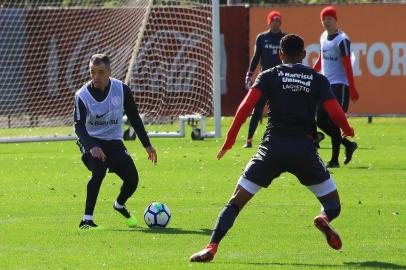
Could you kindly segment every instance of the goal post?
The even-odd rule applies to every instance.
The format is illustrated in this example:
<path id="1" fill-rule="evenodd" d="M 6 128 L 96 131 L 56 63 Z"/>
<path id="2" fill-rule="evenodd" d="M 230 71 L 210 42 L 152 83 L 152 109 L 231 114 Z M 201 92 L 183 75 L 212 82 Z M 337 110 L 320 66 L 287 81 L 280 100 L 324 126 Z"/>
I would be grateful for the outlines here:
<path id="1" fill-rule="evenodd" d="M 215 126 L 214 137 L 218 138 L 221 137 L 221 97 L 220 74 L 221 65 L 220 44 L 220 12 L 219 1 L 214 0 L 212 4 L 212 24 L 213 32 L 212 30 L 213 39 L 212 37 L 213 43 L 212 47 L 213 51 L 213 85 L 214 107 L 214 112 Z"/>
<path id="2" fill-rule="evenodd" d="M 119 1 L 79 0 L 35 0 L 15 1 L 7 0 L 2 2 L 0 9 L 1 28 L 0 33 L 3 37 L 0 41 L 0 78 L 0 142 L 15 142 L 76 139 L 73 130 L 73 104 L 75 91 L 89 79 L 88 64 L 91 55 L 95 53 L 107 53 L 112 59 L 112 76 L 128 83 L 132 90 L 141 115 L 151 136 L 159 136 L 172 133 L 171 137 L 185 136 L 185 125 L 189 122 L 187 116 L 204 126 L 207 121 L 213 126 L 214 132 L 206 132 L 207 128 L 202 126 L 203 137 L 220 137 L 221 115 L 219 58 L 219 2 L 208 0 L 123 0 Z M 165 123 L 168 118 L 172 125 Z"/>

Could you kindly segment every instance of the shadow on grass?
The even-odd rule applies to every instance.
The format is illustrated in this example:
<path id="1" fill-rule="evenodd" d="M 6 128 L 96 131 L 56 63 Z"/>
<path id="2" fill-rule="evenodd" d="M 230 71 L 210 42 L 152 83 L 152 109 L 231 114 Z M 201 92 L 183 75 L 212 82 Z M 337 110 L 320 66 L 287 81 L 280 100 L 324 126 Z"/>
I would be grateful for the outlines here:
<path id="1" fill-rule="evenodd" d="M 349 267 L 356 268 L 368 267 L 372 268 L 387 269 L 406 269 L 406 265 L 401 265 L 392 263 L 376 261 L 366 261 L 364 262 L 344 262 L 344 265 Z"/>
<path id="2" fill-rule="evenodd" d="M 353 167 L 348 167 L 348 169 L 358 169 L 356 170 L 363 169 L 371 169 L 371 166 L 351 166 Z"/>
<path id="3" fill-rule="evenodd" d="M 272 266 L 294 266 L 302 268 L 332 268 L 330 267 L 339 268 L 343 267 L 346 268 L 350 268 L 359 269 L 366 268 L 389 269 L 406 269 L 406 265 L 401 265 L 392 263 L 375 261 L 367 261 L 363 262 L 345 262 L 342 264 L 315 264 L 307 263 L 309 264 L 303 263 L 281 263 L 275 262 L 265 263 L 267 262 L 261 263 L 236 263 L 239 264 L 255 265 Z M 232 264 L 231 262 L 229 263 L 221 262 L 218 264 Z"/>
<path id="4" fill-rule="evenodd" d="M 359 146 L 356 151 L 361 150 L 376 150 L 376 148 L 374 146 L 370 147 L 361 147 Z M 318 148 L 320 149 L 325 150 L 329 150 L 333 149 L 331 147 L 327 147 L 323 146 L 323 147 Z"/>
<path id="5" fill-rule="evenodd" d="M 349 167 L 347 168 L 353 170 L 370 169 L 386 170 L 395 171 L 406 171 L 406 168 L 401 167 L 383 168 L 379 168 L 368 166 L 351 166 L 353 167 Z"/>
<path id="6" fill-rule="evenodd" d="M 137 227 L 139 228 L 119 229 L 104 229 L 109 231 L 128 232 L 138 232 L 145 233 L 150 234 L 148 233 L 155 234 L 166 234 L 171 235 L 171 234 L 175 235 L 180 234 L 194 234 L 207 235 L 211 235 L 212 231 L 211 229 L 207 229 L 205 228 L 198 230 L 185 230 L 181 228 L 145 228 Z"/>

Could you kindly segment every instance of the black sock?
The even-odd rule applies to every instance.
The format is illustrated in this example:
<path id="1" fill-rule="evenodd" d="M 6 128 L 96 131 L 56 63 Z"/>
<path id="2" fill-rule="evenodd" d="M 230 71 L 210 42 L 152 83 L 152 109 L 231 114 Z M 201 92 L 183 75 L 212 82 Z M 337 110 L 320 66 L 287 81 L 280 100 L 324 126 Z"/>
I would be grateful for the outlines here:
<path id="1" fill-rule="evenodd" d="M 339 159 L 340 147 L 342 140 L 340 130 L 339 128 L 335 126 L 332 130 L 332 138 L 331 136 L 332 144 L 332 156 L 331 161 L 336 162 L 338 162 Z"/>
<path id="2" fill-rule="evenodd" d="M 330 222 L 336 218 L 337 217 L 338 217 L 341 211 L 341 206 L 339 201 L 334 200 L 330 200 L 323 203 L 322 202 L 323 207 L 323 211 L 328 218 Z"/>
<path id="3" fill-rule="evenodd" d="M 120 170 L 116 171 L 116 174 L 122 179 L 123 183 L 118 196 L 116 200 L 118 204 L 123 205 L 125 205 L 126 201 L 131 197 L 136 190 L 138 185 L 139 178 L 137 170 L 133 162 L 130 162 L 124 166 Z"/>
<path id="4" fill-rule="evenodd" d="M 234 204 L 228 203 L 223 209 L 220 213 L 218 218 L 213 232 L 211 238 L 210 243 L 219 243 L 225 235 L 230 228 L 232 227 L 234 222 L 238 215 L 239 211 L 239 210 L 238 206 Z"/>
<path id="5" fill-rule="evenodd" d="M 346 138 L 345 138 L 343 139 L 342 140 L 342 144 L 346 147 L 348 147 L 352 145 L 352 142 L 350 141 Z"/>

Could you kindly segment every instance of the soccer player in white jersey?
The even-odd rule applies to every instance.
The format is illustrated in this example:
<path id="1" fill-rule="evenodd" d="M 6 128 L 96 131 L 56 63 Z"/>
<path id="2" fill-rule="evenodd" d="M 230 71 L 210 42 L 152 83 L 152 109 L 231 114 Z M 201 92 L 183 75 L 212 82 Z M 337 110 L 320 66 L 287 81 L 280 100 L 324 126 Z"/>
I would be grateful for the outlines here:
<path id="1" fill-rule="evenodd" d="M 75 93 L 74 126 L 78 139 L 77 143 L 82 153 L 82 161 L 92 174 L 87 186 L 87 195 L 84 216 L 79 225 L 79 229 L 91 229 L 99 227 L 93 221 L 93 213 L 100 188 L 107 171 L 116 173 L 123 182 L 118 196 L 113 205 L 113 209 L 124 218 L 124 222 L 130 227 L 137 225 L 137 221 L 127 208 L 125 204 L 135 191 L 138 184 L 138 172 L 132 159 L 122 141 L 122 117 L 125 112 L 147 153 L 150 160 L 156 165 L 157 155 L 155 150 L 151 144 L 137 109 L 130 88 L 122 82 L 111 77 L 110 58 L 105 54 L 96 54 L 91 57 L 89 65 L 91 81 L 86 83 Z"/>
<path id="2" fill-rule="evenodd" d="M 331 85 L 332 90 L 336 97 L 344 112 L 347 112 L 350 98 L 354 102 L 358 101 L 359 96 L 354 83 L 351 61 L 350 41 L 347 35 L 338 29 L 337 24 L 337 12 L 334 7 L 328 6 L 321 11 L 320 16 L 323 26 L 325 30 L 320 37 L 320 53 L 317 61 L 313 68 L 327 77 Z M 346 138 L 342 138 L 339 127 L 331 120 L 321 105 L 317 113 L 317 126 L 331 138 L 332 148 L 332 155 L 330 161 L 326 163 L 329 168 L 339 168 L 339 158 L 340 146 L 342 143 L 345 147 L 345 153 L 344 164 L 348 164 L 351 160 L 354 152 L 357 148 L 357 143 L 351 141 Z"/>

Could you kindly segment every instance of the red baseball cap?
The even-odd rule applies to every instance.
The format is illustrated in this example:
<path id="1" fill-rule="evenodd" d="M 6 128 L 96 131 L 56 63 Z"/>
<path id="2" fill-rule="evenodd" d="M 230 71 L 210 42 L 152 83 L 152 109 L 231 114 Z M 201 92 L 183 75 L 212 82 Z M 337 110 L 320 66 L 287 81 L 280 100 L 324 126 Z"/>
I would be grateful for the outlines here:
<path id="1" fill-rule="evenodd" d="M 268 26 L 269 26 L 273 20 L 278 19 L 281 21 L 281 13 L 278 11 L 272 11 L 268 14 L 267 19 Z"/>
<path id="2" fill-rule="evenodd" d="M 333 17 L 336 21 L 337 19 L 337 13 L 336 9 L 332 6 L 327 6 L 327 7 L 323 9 L 320 13 L 320 18 L 322 21 L 324 17 L 328 16 Z"/>

